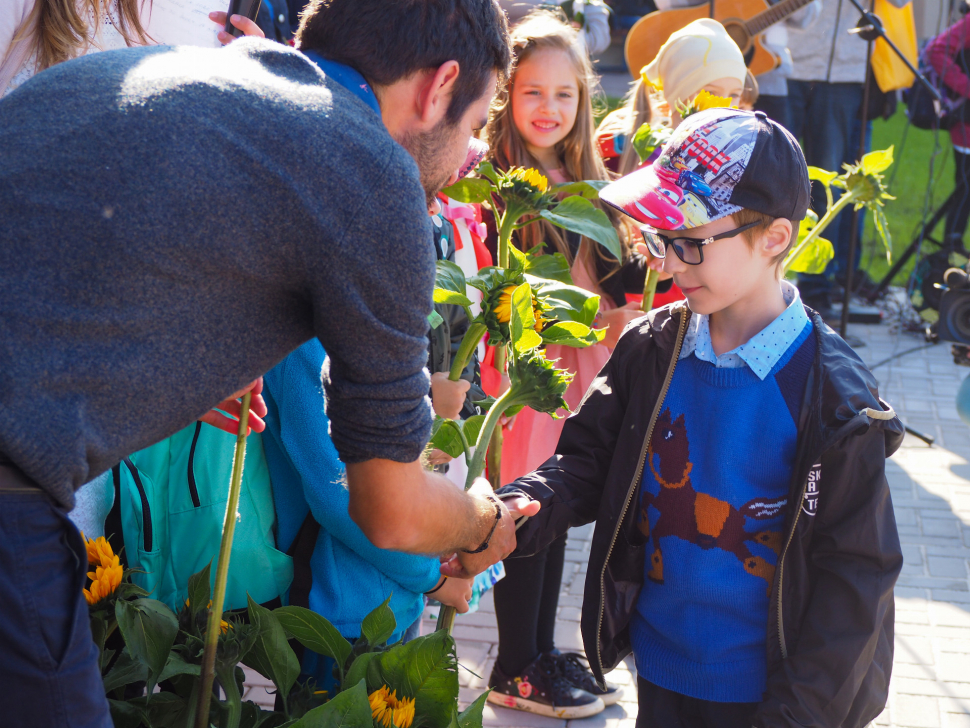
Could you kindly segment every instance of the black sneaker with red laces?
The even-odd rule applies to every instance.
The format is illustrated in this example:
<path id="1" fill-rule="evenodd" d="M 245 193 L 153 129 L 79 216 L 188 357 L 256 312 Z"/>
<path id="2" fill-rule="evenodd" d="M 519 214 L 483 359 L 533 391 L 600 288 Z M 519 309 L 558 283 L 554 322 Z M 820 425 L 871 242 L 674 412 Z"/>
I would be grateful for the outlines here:
<path id="1" fill-rule="evenodd" d="M 492 690 L 486 699 L 495 705 L 567 720 L 588 717 L 602 712 L 605 708 L 603 700 L 571 684 L 562 674 L 559 659 L 550 654 L 542 654 L 518 675 L 510 676 L 504 673 L 496 662 L 489 680 L 489 686 Z"/>

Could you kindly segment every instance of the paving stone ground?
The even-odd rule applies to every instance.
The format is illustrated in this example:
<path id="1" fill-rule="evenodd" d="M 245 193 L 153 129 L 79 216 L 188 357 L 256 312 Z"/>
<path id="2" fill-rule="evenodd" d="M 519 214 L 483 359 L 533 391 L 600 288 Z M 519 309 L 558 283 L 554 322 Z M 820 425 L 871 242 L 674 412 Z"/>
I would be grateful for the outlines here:
<path id="1" fill-rule="evenodd" d="M 970 429 L 958 419 L 955 403 L 957 389 L 970 370 L 953 364 L 948 343 L 916 351 L 881 365 L 887 358 L 926 343 L 918 335 L 897 332 L 887 324 L 876 326 L 851 326 L 849 333 L 866 343 L 856 350 L 879 378 L 881 394 L 896 410 L 905 423 L 938 439 L 932 448 L 908 434 L 902 447 L 886 464 L 905 562 L 896 590 L 896 638 L 894 667 L 888 706 L 875 724 L 903 728 L 970 728 Z M 459 618 L 455 630 L 461 674 L 461 700 L 468 703 L 483 691 L 497 650 L 497 631 L 491 597 L 487 594 L 478 613 Z M 570 532 L 556 631 L 558 647 L 565 650 L 582 650 L 579 622 L 592 526 Z M 637 711 L 634 668 L 630 657 L 608 677 L 623 686 L 622 700 L 596 717 L 570 722 L 570 728 L 633 728 Z M 566 722 L 488 705 L 485 712 L 485 725 L 515 728 L 566 728 Z M 246 695 L 265 704 L 273 703 L 257 675 Z M 426 633 L 434 627 L 429 608 L 423 626 Z"/>

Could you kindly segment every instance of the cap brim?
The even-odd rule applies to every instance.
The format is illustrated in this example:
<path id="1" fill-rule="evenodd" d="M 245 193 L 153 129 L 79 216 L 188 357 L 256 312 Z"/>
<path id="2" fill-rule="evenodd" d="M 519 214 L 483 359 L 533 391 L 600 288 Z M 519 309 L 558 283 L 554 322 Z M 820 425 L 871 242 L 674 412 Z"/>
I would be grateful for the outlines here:
<path id="1" fill-rule="evenodd" d="M 695 228 L 708 223 L 724 215 L 712 216 L 706 205 L 695 194 L 679 185 L 676 178 L 669 174 L 659 173 L 654 164 L 640 169 L 609 184 L 600 191 L 600 199 L 632 218 L 640 224 L 663 230 L 677 230 Z"/>

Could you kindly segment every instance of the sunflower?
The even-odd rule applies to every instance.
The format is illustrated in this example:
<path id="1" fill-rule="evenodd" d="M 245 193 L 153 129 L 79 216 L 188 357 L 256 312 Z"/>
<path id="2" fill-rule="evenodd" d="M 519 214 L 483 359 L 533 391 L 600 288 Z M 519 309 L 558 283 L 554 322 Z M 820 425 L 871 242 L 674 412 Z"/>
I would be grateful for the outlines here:
<path id="1" fill-rule="evenodd" d="M 370 694 L 368 698 L 372 713 L 373 720 L 384 728 L 390 728 L 394 726 L 398 728 L 410 728 L 414 720 L 415 712 L 415 702 L 413 698 L 396 698 L 396 691 L 391 691 L 385 684 L 378 690 Z"/>
<path id="2" fill-rule="evenodd" d="M 103 565 L 97 566 L 95 571 L 87 574 L 88 578 L 92 580 L 89 589 L 83 589 L 84 597 L 89 605 L 94 605 L 115 592 L 122 580 L 124 571 L 119 562 L 119 557 L 113 556 L 111 561 Z"/>
<path id="3" fill-rule="evenodd" d="M 728 97 L 722 97 L 711 94 L 707 90 L 702 90 L 691 100 L 686 103 L 680 104 L 678 108 L 682 119 L 685 119 L 692 114 L 712 108 L 736 108 L 733 100 Z"/>
<path id="4" fill-rule="evenodd" d="M 110 563 L 114 557 L 113 549 L 103 536 L 96 539 L 87 539 L 82 532 L 82 538 L 84 538 L 89 566 L 96 567 L 105 563 Z"/>
<path id="5" fill-rule="evenodd" d="M 516 217 L 526 214 L 533 214 L 549 208 L 558 201 L 555 194 L 549 191 L 548 179 L 536 170 L 532 168 L 513 167 L 505 173 L 499 175 L 497 187 L 500 195 L 506 203 L 507 207 L 515 209 L 517 213 Z"/>

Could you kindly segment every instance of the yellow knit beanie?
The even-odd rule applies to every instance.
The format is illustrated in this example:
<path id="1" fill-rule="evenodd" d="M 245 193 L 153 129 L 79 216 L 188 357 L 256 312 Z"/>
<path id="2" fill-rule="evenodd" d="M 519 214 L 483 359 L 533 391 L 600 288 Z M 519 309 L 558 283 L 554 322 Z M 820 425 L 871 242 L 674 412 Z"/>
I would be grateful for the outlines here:
<path id="1" fill-rule="evenodd" d="M 736 78 L 743 87 L 747 71 L 741 51 L 720 23 L 713 19 L 703 18 L 694 21 L 671 35 L 661 48 L 653 61 L 642 69 L 644 80 L 663 91 L 665 98 L 672 106 L 686 101 L 697 93 L 707 84 L 722 78 Z"/>

